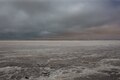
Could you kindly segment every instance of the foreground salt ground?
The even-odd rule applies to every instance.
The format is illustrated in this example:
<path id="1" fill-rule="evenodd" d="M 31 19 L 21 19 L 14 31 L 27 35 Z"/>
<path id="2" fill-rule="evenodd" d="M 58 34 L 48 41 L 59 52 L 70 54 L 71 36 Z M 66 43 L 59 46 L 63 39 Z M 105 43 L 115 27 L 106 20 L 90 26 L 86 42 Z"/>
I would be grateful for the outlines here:
<path id="1" fill-rule="evenodd" d="M 0 80 L 120 80 L 120 41 L 60 41 L 48 42 L 50 41 L 44 42 L 38 41 L 36 42 L 32 41 L 28 42 L 24 41 L 20 42 L 20 41 L 13 42 L 9 41 L 3 41 L 5 42 L 0 42 Z"/>

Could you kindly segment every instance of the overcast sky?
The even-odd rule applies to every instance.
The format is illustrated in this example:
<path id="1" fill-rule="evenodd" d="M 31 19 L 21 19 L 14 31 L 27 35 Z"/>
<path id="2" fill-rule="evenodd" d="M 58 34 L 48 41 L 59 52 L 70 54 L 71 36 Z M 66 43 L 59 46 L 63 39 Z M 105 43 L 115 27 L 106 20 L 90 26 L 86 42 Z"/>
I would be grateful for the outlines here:
<path id="1" fill-rule="evenodd" d="M 74 39 L 87 39 L 89 35 L 95 39 L 120 39 L 120 13 L 120 0 L 0 0 L 0 39 L 32 39 L 51 38 Z"/>

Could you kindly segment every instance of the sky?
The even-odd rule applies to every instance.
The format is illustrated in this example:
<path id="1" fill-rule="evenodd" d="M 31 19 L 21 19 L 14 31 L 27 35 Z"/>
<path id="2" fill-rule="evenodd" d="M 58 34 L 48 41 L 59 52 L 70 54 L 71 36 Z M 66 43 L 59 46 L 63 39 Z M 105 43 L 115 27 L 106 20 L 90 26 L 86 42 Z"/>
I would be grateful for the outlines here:
<path id="1" fill-rule="evenodd" d="M 81 39 L 85 40 L 98 39 L 120 39 L 120 0 L 0 0 L 0 39 L 7 39 L 5 40 L 14 39 L 64 39 L 70 39 L 77 40 Z"/>

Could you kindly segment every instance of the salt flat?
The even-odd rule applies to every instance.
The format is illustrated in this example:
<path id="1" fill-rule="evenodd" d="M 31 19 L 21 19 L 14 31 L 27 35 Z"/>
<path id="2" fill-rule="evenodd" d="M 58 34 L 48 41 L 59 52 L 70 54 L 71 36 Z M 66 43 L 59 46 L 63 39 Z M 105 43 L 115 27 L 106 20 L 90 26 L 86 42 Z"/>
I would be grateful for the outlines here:
<path id="1" fill-rule="evenodd" d="M 95 41 L 96 40 L 92 41 L 0 41 L 0 80 L 107 80 L 105 79 L 112 80 L 119 80 L 120 78 L 120 41 L 115 40 L 103 41 L 99 41 L 101 40 Z"/>

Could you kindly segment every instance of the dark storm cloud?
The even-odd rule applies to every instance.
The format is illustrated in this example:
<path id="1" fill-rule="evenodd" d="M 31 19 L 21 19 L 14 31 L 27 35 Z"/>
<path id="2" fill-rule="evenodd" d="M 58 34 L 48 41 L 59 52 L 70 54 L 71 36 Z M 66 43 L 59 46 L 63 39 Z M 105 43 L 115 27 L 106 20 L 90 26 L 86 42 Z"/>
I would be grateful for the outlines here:
<path id="1" fill-rule="evenodd" d="M 75 32 L 81 31 L 84 29 L 86 29 L 92 27 L 96 27 L 108 24 L 112 22 L 119 21 L 120 19 L 119 15 L 120 13 L 120 1 L 118 0 L 1 0 L 0 3 L 0 38 L 21 38 L 19 39 L 25 38 L 44 37 L 46 37 L 54 35 L 58 35 L 65 32 L 70 31 L 77 31 Z"/>

